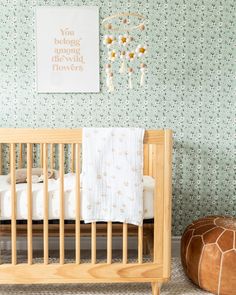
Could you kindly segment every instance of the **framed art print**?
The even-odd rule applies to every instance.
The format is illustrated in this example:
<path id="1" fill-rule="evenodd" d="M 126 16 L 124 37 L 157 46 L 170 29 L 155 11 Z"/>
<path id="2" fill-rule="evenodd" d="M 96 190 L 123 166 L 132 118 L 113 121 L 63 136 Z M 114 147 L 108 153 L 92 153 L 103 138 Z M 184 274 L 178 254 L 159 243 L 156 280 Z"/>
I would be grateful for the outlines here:
<path id="1" fill-rule="evenodd" d="M 70 7 L 61 6 L 57 7 L 41 6 L 36 8 L 36 32 L 37 62 L 37 92 L 42 93 L 95 92 L 99 92 L 99 12 L 98 7 L 92 6 Z"/>

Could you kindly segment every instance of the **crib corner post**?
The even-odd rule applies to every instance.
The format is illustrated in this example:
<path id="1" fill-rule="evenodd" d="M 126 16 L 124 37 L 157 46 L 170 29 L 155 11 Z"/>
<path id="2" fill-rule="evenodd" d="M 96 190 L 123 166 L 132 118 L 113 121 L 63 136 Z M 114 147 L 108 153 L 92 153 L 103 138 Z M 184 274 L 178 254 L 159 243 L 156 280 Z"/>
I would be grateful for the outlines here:
<path id="1" fill-rule="evenodd" d="M 164 231 L 163 242 L 165 246 L 163 249 L 163 276 L 168 279 L 171 274 L 171 238 L 172 216 L 172 135 L 172 130 L 165 130 L 164 151 Z"/>

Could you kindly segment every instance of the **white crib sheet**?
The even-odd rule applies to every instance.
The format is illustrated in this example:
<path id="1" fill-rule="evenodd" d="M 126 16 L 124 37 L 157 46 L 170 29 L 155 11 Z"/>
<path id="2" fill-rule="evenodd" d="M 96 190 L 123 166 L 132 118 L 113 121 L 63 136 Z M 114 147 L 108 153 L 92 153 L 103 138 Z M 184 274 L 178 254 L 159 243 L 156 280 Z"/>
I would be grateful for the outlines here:
<path id="1" fill-rule="evenodd" d="M 64 193 L 65 203 L 65 219 L 70 220 L 75 220 L 75 180 L 76 182 L 75 174 L 70 173 L 64 175 L 64 187 L 65 195 Z M 1 174 L 0 179 L 0 220 L 7 220 L 11 219 L 11 187 L 7 180 L 7 176 Z M 49 219 L 59 219 L 60 210 L 59 205 L 59 184 L 60 180 L 48 179 L 49 203 Z M 148 219 L 153 218 L 153 211 L 154 181 L 152 177 L 148 176 L 144 176 L 144 219 Z M 43 219 L 43 201 L 44 197 L 43 190 L 43 183 L 32 184 L 32 189 L 33 209 L 32 216 L 34 220 L 39 220 Z M 16 184 L 17 206 L 17 219 L 22 220 L 27 219 L 27 184 Z M 81 212 L 81 220 L 83 220 L 83 212 Z M 83 197 L 81 193 L 81 202 Z"/>

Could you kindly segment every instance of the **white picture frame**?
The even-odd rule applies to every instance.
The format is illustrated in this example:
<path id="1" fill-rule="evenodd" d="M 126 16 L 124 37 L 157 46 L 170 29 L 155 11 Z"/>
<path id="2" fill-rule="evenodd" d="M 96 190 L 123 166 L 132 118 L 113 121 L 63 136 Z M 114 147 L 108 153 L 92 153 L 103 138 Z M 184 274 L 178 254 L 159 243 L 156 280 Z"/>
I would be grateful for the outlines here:
<path id="1" fill-rule="evenodd" d="M 80 6 L 76 7 L 60 6 L 38 6 L 36 10 L 36 56 L 37 92 L 42 93 L 73 93 L 100 92 L 99 62 L 99 10 L 97 6 Z"/>

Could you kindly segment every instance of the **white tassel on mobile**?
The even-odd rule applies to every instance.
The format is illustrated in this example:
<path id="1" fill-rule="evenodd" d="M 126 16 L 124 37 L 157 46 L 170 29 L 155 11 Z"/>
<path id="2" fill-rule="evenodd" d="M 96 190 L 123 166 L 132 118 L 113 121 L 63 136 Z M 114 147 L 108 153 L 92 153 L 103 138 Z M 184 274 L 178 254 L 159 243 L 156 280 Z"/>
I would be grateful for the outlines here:
<path id="1" fill-rule="evenodd" d="M 145 72 L 145 70 L 143 69 L 141 69 L 141 75 L 140 82 L 140 86 L 144 86 Z"/>
<path id="2" fill-rule="evenodd" d="M 113 73 L 110 73 L 109 78 L 109 87 L 108 91 L 110 92 L 114 92 L 114 88 L 113 77 Z"/>
<path id="3" fill-rule="evenodd" d="M 126 71 L 126 64 L 124 60 L 123 60 L 121 64 L 120 71 L 119 69 L 120 74 L 124 74 Z"/>
<path id="4" fill-rule="evenodd" d="M 119 70 L 120 74 L 124 74 L 126 71 L 126 64 L 125 60 L 126 56 L 126 52 L 124 51 L 123 50 L 120 54 L 120 59 L 122 60 L 121 65 Z"/>
<path id="5" fill-rule="evenodd" d="M 145 77 L 146 65 L 142 63 L 140 66 L 141 75 L 140 80 L 140 86 L 144 86 L 145 82 Z"/>
<path id="6" fill-rule="evenodd" d="M 133 68 L 130 68 L 128 69 L 129 81 L 128 85 L 129 83 L 129 89 L 133 89 L 132 76 L 133 72 Z"/>
<path id="7" fill-rule="evenodd" d="M 106 85 L 108 89 L 109 92 L 110 84 L 110 80 L 111 68 L 111 64 L 107 64 L 106 67 L 106 76 L 107 74 L 106 79 Z"/>

